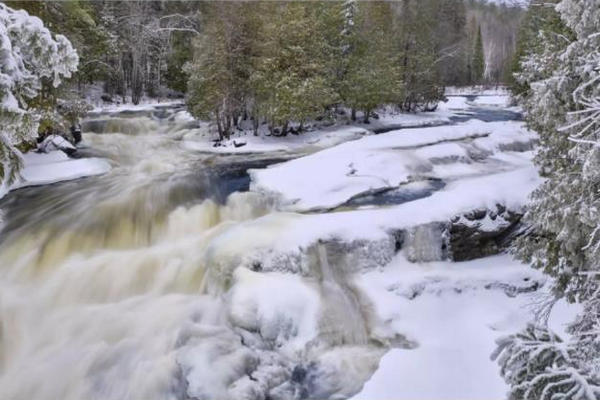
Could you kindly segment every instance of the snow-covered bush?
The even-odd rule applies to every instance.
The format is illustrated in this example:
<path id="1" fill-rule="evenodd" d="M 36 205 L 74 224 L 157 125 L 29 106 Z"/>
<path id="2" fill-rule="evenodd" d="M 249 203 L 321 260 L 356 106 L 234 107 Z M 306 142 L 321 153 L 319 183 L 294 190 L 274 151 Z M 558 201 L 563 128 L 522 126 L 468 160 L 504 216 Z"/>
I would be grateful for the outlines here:
<path id="1" fill-rule="evenodd" d="M 37 96 L 42 88 L 43 78 L 56 88 L 64 78 L 68 78 L 78 68 L 78 55 L 67 38 L 61 35 L 54 35 L 47 29 L 39 18 L 28 15 L 24 10 L 13 10 L 0 2 L 0 186 L 9 183 L 17 177 L 20 161 L 20 153 L 16 146 L 25 141 L 33 139 L 37 132 L 39 117 L 34 109 L 28 103 Z"/>

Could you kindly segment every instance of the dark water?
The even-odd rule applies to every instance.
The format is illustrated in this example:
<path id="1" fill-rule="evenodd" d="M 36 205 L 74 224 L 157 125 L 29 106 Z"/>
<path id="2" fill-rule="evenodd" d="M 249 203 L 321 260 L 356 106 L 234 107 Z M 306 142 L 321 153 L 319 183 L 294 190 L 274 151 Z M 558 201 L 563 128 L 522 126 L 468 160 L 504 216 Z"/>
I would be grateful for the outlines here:
<path id="1" fill-rule="evenodd" d="M 509 110 L 497 108 L 499 109 L 479 107 L 474 107 L 469 109 L 469 112 L 464 114 L 451 117 L 451 121 L 455 123 L 465 122 L 474 119 L 480 120 L 486 122 L 511 121 L 511 120 L 518 121 L 523 120 L 523 116 L 521 113 Z"/>
<path id="2" fill-rule="evenodd" d="M 386 189 L 375 193 L 369 193 L 360 195 L 355 197 L 341 207 L 383 206 L 397 205 L 431 196 L 435 192 L 444 188 L 447 184 L 440 179 L 431 179 L 424 181 L 416 182 L 403 185 L 397 188 Z"/>

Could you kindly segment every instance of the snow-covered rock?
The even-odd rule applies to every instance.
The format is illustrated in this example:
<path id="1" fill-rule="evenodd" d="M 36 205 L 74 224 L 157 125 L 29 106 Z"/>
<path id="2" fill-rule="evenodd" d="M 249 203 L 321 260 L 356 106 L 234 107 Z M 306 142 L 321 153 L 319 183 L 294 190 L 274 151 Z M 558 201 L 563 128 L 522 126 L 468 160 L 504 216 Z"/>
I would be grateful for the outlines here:
<path id="1" fill-rule="evenodd" d="M 102 174 L 110 171 L 111 167 L 110 163 L 106 160 L 99 158 L 89 158 L 73 159 L 68 157 L 63 151 L 57 150 L 53 150 L 46 153 L 41 153 L 31 152 L 23 154 L 23 167 L 20 173 L 21 178 L 11 186 L 0 186 L 0 199 L 11 190 L 31 186 L 37 186 Z"/>

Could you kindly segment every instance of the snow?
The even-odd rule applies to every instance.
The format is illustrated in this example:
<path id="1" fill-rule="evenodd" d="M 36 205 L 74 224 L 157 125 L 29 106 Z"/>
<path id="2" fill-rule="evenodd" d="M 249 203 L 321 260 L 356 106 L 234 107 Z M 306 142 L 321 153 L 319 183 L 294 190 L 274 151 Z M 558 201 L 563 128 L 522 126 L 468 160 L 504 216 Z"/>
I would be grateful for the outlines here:
<path id="1" fill-rule="evenodd" d="M 306 132 L 299 135 L 289 135 L 284 138 L 269 136 L 255 136 L 250 133 L 243 135 L 236 135 L 229 140 L 225 140 L 221 142 L 221 146 L 214 147 L 214 142 L 206 135 L 187 135 L 184 137 L 183 146 L 190 150 L 214 153 L 255 153 L 278 152 L 290 152 L 313 151 L 324 148 L 331 147 L 344 142 L 358 139 L 370 132 L 361 127 L 345 126 Z M 234 143 L 240 144 L 244 143 L 244 146 L 236 147 Z"/>
<path id="2" fill-rule="evenodd" d="M 347 211 L 316 214 L 303 214 L 284 212 L 273 212 L 262 217 L 231 226 L 212 241 L 209 247 L 209 261 L 214 264 L 212 268 L 218 276 L 226 275 L 241 265 L 249 267 L 259 260 L 264 270 L 283 270 L 289 272 L 306 273 L 302 257 L 303 251 L 320 240 L 336 239 L 349 243 L 362 240 L 371 243 L 373 247 L 361 245 L 367 257 L 363 261 L 370 266 L 386 264 L 388 252 L 393 252 L 393 243 L 389 244 L 389 232 L 432 223 L 449 221 L 455 216 L 477 209 L 496 209 L 496 204 L 502 204 L 512 210 L 519 210 L 526 203 L 529 193 L 542 182 L 533 165 L 529 164 L 511 171 L 466 178 L 450 182 L 442 189 L 424 198 L 394 206 L 374 208 L 360 208 Z M 362 268 L 358 263 L 354 268 Z M 220 260 L 216 264 L 212 260 Z"/>
<path id="3" fill-rule="evenodd" d="M 127 111 L 147 111 L 154 110 L 158 107 L 165 107 L 182 106 L 185 104 L 180 100 L 162 101 L 157 99 L 150 98 L 146 99 L 142 99 L 139 104 L 102 104 L 95 107 L 89 112 L 94 113 L 115 113 Z"/>
<path id="4" fill-rule="evenodd" d="M 20 172 L 22 178 L 9 187 L 4 186 L 0 187 L 0 198 L 4 197 L 10 190 L 14 190 L 19 188 L 49 184 L 102 174 L 110 171 L 111 166 L 106 160 L 99 158 L 87 158 L 75 159 L 69 158 L 63 151 L 52 151 L 48 153 L 41 153 L 31 152 L 23 154 L 23 168 Z"/>
<path id="5" fill-rule="evenodd" d="M 385 134 L 370 136 L 261 170 L 250 171 L 253 190 L 276 194 L 282 197 L 289 210 L 300 211 L 337 207 L 357 195 L 371 191 L 395 187 L 415 180 L 437 178 L 452 179 L 463 176 L 474 175 L 486 171 L 490 166 L 470 162 L 469 154 L 496 153 L 501 151 L 502 146 L 526 145 L 537 139 L 534 134 L 526 131 L 524 124 L 516 122 L 506 122 L 484 123 L 474 120 L 461 125 L 393 131 Z M 449 159 L 444 164 L 435 166 L 438 159 Z M 500 163 L 507 160 L 496 160 Z M 461 141 L 460 146 L 455 143 Z"/>
<path id="6" fill-rule="evenodd" d="M 451 86 L 446 88 L 445 93 L 446 96 L 470 96 L 474 95 L 478 96 L 501 95 L 507 96 L 510 95 L 510 91 L 507 87 L 503 86 L 490 87 L 486 86 L 473 86 L 455 87 Z"/>
<path id="7" fill-rule="evenodd" d="M 332 127 L 285 138 L 236 136 L 235 141 L 248 140 L 245 147 L 213 147 L 203 126 L 190 128 L 191 116 L 182 111 L 148 129 L 153 135 L 129 136 L 122 134 L 86 136 L 92 145 L 113 145 L 119 151 L 169 167 L 144 168 L 144 175 L 170 177 L 184 170 L 189 155 L 195 162 L 203 156 L 193 152 L 294 152 L 303 157 L 251 173 L 255 192 L 231 194 L 222 207 L 208 199 L 199 204 L 184 204 L 170 211 L 147 245 L 83 252 L 52 263 L 48 279 L 36 279 L 33 286 L 7 285 L 6 308 L 20 317 L 13 329 L 31 332 L 31 340 L 20 345 L 5 379 L 8 394 L 22 393 L 23 384 L 32 378 L 44 384 L 32 388 L 37 397 L 52 399 L 64 392 L 77 399 L 87 390 L 87 380 L 55 380 L 57 372 L 77 377 L 77 372 L 96 368 L 93 374 L 108 397 L 121 398 L 133 388 L 147 397 L 172 391 L 174 374 L 189 398 L 288 398 L 310 388 L 309 398 L 346 398 L 361 390 L 355 399 L 473 399 L 504 398 L 507 388 L 490 358 L 496 339 L 521 327 L 532 317 L 533 285 L 544 285 L 545 277 L 505 255 L 460 263 L 422 260 L 439 258 L 441 236 L 432 226 L 478 208 L 496 209 L 497 203 L 518 211 L 541 180 L 531 162 L 536 136 L 518 122 L 471 122 L 450 126 L 404 129 L 373 136 L 364 126 Z M 102 159 L 70 159 L 60 152 L 25 154 L 24 185 L 40 184 L 108 171 L 110 165 Z M 337 206 L 362 193 L 388 188 L 426 191 L 432 180 L 445 183 L 428 196 L 384 206 L 370 204 L 319 214 L 302 212 Z M 468 113 L 471 104 L 462 96 L 451 98 L 430 121 L 439 121 L 457 110 Z M 572 307 L 560 307 L 550 320 L 557 330 L 572 318 Z M 385 124 L 414 123 L 422 116 L 381 115 Z M 402 252 L 397 253 L 391 231 L 407 231 Z M 483 230 L 493 230 L 500 219 L 493 221 L 488 216 L 475 222 Z M 268 388 L 288 390 L 283 396 L 267 392 Z M 123 165 L 135 178 L 140 167 Z M 188 150 L 173 158 L 172 143 L 176 150 Z M 132 134 L 145 131 L 142 121 Z M 297 367 L 305 377 L 292 376 Z M 147 111 L 155 107 L 141 106 L 136 110 Z M 163 129 L 167 123 L 174 122 L 172 129 Z"/>
<path id="8" fill-rule="evenodd" d="M 464 96 L 447 96 L 447 100 L 445 102 L 441 102 L 438 107 L 442 110 L 458 110 L 462 111 L 466 110 L 469 106 L 468 99 Z"/>
<path id="9" fill-rule="evenodd" d="M 444 125 L 451 125 L 453 117 L 474 113 L 470 109 L 476 104 L 469 102 L 466 96 L 450 96 L 446 102 L 441 102 L 436 110 L 432 112 L 406 113 L 399 112 L 391 107 L 384 107 L 377 110 L 378 118 L 372 118 L 368 124 L 362 123 L 362 113 L 357 114 L 357 122 L 346 121 L 348 125 L 339 125 L 345 121 L 343 116 L 336 126 L 328 127 L 314 127 L 298 135 L 289 134 L 284 137 L 271 136 L 264 125 L 259 128 L 259 136 L 254 136 L 251 128 L 247 125 L 242 124 L 243 130 L 236 130 L 229 140 L 224 140 L 216 147 L 214 141 L 216 134 L 210 132 L 206 122 L 200 122 L 200 128 L 185 134 L 183 138 L 183 146 L 188 149 L 197 151 L 228 154 L 235 153 L 294 152 L 309 152 L 330 147 L 368 135 L 381 130 L 395 130 L 413 128 L 420 128 Z M 182 121 L 194 121 L 193 117 L 185 110 L 177 118 Z M 125 109 L 121 106 L 113 109 L 113 111 Z M 345 110 L 348 115 L 350 110 Z M 495 91 L 492 93 L 504 93 Z"/>
<path id="10" fill-rule="evenodd" d="M 357 285 L 366 292 L 372 301 L 381 321 L 385 321 L 385 329 L 389 335 L 403 335 L 416 344 L 416 348 L 394 348 L 382 358 L 378 370 L 354 399 L 465 399 L 498 399 L 506 397 L 507 388 L 499 373 L 499 368 L 490 358 L 497 338 L 523 327 L 532 316 L 532 302 L 537 294 L 524 293 L 511 297 L 504 290 L 507 284 L 524 289 L 536 282 L 541 285 L 545 279 L 542 273 L 529 269 L 506 254 L 462 263 L 439 262 L 418 264 L 408 263 L 400 253 L 385 269 L 355 276 Z"/>
<path id="11" fill-rule="evenodd" d="M 474 104 L 484 106 L 499 106 L 501 107 L 508 106 L 511 100 L 510 96 L 504 95 L 482 95 L 484 96 L 479 96 L 474 100 Z"/>
<path id="12" fill-rule="evenodd" d="M 234 273 L 234 284 L 231 294 L 230 319 L 236 325 L 248 330 L 259 332 L 262 338 L 269 341 L 273 341 L 279 348 L 284 347 L 283 351 L 292 353 L 302 351 L 308 342 L 316 337 L 319 312 L 321 305 L 318 291 L 297 275 L 274 272 L 270 273 L 258 273 L 245 268 L 237 268 Z"/>
<path id="13" fill-rule="evenodd" d="M 448 124 L 451 122 L 450 118 L 455 114 L 448 109 L 444 107 L 444 103 L 440 103 L 437 110 L 433 112 L 405 113 L 389 110 L 383 110 L 379 115 L 379 119 L 371 120 L 370 124 L 364 126 L 374 130 L 381 128 L 394 127 L 395 129 L 420 127 L 442 125 Z"/>

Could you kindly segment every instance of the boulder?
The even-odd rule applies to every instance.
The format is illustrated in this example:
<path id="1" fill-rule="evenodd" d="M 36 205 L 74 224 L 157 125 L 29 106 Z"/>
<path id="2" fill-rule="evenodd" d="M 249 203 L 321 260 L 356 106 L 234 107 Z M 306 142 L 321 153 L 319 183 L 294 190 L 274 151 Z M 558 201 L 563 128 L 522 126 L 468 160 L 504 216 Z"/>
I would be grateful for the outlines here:
<path id="1" fill-rule="evenodd" d="M 76 147 L 60 135 L 53 134 L 46 137 L 42 142 L 38 144 L 38 151 L 43 153 L 47 153 L 58 150 L 65 152 L 67 155 L 71 155 L 77 151 Z"/>
<path id="2" fill-rule="evenodd" d="M 497 254 L 507 249 L 513 240 L 521 232 L 520 223 L 523 213 L 506 209 L 503 205 L 498 204 L 495 210 L 479 209 L 453 218 L 448 227 L 448 254 L 450 259 L 454 261 L 465 261 Z"/>

